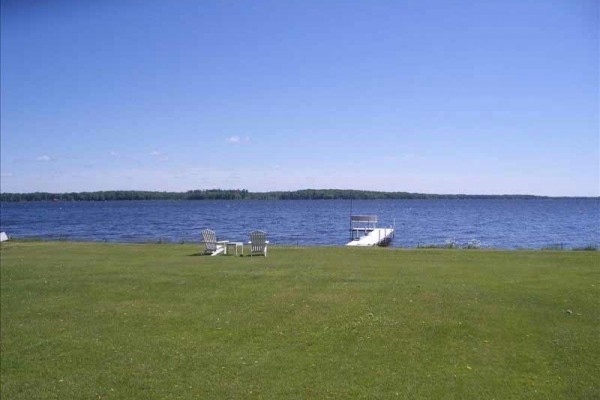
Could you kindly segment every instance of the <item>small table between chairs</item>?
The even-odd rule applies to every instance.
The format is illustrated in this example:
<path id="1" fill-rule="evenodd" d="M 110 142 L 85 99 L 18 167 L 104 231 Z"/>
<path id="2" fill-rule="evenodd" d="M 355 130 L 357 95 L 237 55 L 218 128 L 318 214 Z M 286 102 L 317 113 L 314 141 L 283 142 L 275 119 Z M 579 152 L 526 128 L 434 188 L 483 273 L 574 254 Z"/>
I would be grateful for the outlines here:
<path id="1" fill-rule="evenodd" d="M 243 256 L 244 252 L 244 243 L 242 242 L 228 242 L 226 245 L 226 253 L 224 254 L 230 254 L 230 248 L 234 251 L 236 256 L 238 255 L 238 248 L 241 248 L 241 253 Z"/>

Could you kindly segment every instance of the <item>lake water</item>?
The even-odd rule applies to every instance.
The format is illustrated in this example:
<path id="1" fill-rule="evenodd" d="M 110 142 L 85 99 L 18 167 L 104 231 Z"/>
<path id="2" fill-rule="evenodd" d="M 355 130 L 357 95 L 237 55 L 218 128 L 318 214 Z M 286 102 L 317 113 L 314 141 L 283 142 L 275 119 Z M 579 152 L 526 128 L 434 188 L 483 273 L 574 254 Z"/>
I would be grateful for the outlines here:
<path id="1" fill-rule="evenodd" d="M 380 227 L 392 226 L 395 222 L 396 236 L 392 243 L 394 247 L 441 246 L 451 242 L 464 247 L 470 242 L 485 248 L 515 249 L 524 248 L 536 249 L 552 247 L 575 248 L 600 245 L 600 199 L 478 200 L 395 200 L 255 201 L 170 201 L 50 202 L 0 203 L 0 229 L 15 238 L 37 238 L 47 240 L 103 241 L 116 242 L 199 242 L 200 230 L 207 228 L 215 229 L 220 240 L 247 241 L 249 232 L 256 229 L 267 230 L 271 243 L 286 245 L 343 245 L 349 241 L 349 214 L 378 214 Z"/>

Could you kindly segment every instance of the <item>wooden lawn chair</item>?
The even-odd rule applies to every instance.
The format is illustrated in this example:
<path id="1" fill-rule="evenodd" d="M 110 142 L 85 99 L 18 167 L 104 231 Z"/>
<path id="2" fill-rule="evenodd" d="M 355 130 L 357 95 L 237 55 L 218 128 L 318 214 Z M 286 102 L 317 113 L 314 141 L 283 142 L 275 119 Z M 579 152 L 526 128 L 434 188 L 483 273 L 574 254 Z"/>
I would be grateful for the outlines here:
<path id="1" fill-rule="evenodd" d="M 263 231 L 254 231 L 250 233 L 250 241 L 249 243 L 251 247 L 250 255 L 262 255 L 267 256 L 267 246 L 270 242 L 266 240 L 267 234 Z"/>
<path id="2" fill-rule="evenodd" d="M 205 246 L 203 254 L 210 254 L 211 256 L 215 256 L 222 253 L 226 252 L 226 244 L 230 241 L 217 241 L 215 231 L 208 229 L 206 229 L 201 231 L 202 237 L 202 242 Z"/>

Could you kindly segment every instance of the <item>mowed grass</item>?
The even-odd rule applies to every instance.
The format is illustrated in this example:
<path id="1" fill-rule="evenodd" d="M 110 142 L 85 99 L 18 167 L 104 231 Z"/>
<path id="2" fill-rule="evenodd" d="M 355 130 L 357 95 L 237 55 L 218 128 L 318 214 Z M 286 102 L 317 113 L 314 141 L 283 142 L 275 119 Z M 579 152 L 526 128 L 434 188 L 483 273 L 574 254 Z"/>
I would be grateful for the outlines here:
<path id="1" fill-rule="evenodd" d="M 363 249 L 359 248 L 270 248 L 269 257 L 197 257 L 198 245 L 131 245 L 52 242 L 8 242 L 1 246 L 1 399 L 328 399 L 589 399 L 600 398 L 600 253 L 594 252 Z"/>

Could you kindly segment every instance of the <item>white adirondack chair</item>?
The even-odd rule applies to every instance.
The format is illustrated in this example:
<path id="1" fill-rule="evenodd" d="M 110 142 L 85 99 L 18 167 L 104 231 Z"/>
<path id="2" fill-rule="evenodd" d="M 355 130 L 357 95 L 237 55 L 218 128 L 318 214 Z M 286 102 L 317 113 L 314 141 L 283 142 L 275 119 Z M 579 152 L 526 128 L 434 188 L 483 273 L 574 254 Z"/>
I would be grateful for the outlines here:
<path id="1" fill-rule="evenodd" d="M 263 231 L 254 231 L 250 233 L 250 242 L 251 248 L 250 255 L 260 254 L 266 257 L 267 255 L 267 246 L 269 242 L 266 239 L 267 234 Z"/>
<path id="2" fill-rule="evenodd" d="M 202 242 L 205 246 L 204 253 L 202 254 L 210 254 L 212 257 L 221 253 L 226 252 L 226 244 L 230 241 L 217 241 L 215 231 L 208 229 L 204 229 L 206 230 L 202 230 Z"/>

